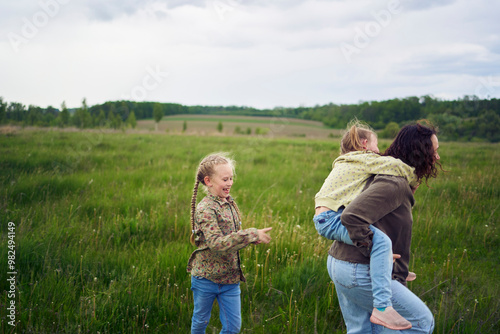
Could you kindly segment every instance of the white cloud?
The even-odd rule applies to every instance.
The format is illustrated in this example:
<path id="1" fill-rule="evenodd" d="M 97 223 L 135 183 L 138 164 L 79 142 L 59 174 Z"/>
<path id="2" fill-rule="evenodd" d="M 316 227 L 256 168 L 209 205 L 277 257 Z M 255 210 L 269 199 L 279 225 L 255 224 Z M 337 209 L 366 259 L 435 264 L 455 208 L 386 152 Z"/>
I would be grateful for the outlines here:
<path id="1" fill-rule="evenodd" d="M 488 78 L 500 78 L 500 25 L 496 17 L 500 4 L 483 0 L 472 3 L 466 0 L 452 1 L 323 1 L 317 0 L 287 1 L 281 0 L 259 1 L 224 0 L 202 1 L 103 1 L 41 0 L 46 4 L 52 4 L 52 15 L 42 5 L 27 1 L 20 1 L 11 6 L 0 5 L 0 34 L 0 94 L 5 100 L 44 106 L 59 106 L 64 99 L 69 107 L 79 106 L 85 96 L 89 105 L 120 99 L 149 86 L 140 97 L 146 100 L 211 105 L 243 105 L 261 107 L 311 105 L 332 103 L 356 103 L 361 100 L 375 100 L 429 94 L 453 98 L 475 93 L 477 86 Z M 148 81 L 147 77 L 154 68 L 164 74 L 159 82 Z M 348 57 L 341 50 L 342 43 L 353 46 L 355 52 Z M 13 34 L 22 37 L 16 53 L 12 41 Z M 488 90 L 488 96 L 500 97 L 500 87 Z M 43 12 L 48 17 L 47 22 L 43 21 Z"/>

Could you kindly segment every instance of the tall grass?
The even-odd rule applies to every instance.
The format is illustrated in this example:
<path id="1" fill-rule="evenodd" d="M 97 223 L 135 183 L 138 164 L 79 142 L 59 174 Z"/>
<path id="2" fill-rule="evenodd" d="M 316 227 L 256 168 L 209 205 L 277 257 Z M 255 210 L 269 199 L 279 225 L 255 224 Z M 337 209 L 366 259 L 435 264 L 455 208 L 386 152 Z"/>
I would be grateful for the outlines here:
<path id="1" fill-rule="evenodd" d="M 237 176 L 232 191 L 244 216 L 244 227 L 273 227 L 271 244 L 246 247 L 240 254 L 248 282 L 242 285 L 243 332 L 268 333 L 342 333 L 345 329 L 334 289 L 326 271 L 326 254 L 331 242 L 318 236 L 312 223 L 313 200 L 338 153 L 338 140 L 324 141 L 230 137 L 206 137 L 88 132 L 23 132 L 0 138 L 0 201 L 1 235 L 0 266 L 3 275 L 7 266 L 7 221 L 16 223 L 17 258 L 16 327 L 10 326 L 3 306 L 0 327 L 3 333 L 145 333 L 149 332 L 188 333 L 193 305 L 186 262 L 193 249 L 189 242 L 189 205 L 197 163 L 206 154 L 216 151 L 233 151 L 237 164 Z M 440 156 L 446 172 L 419 189 L 416 195 L 411 270 L 417 272 L 417 279 L 408 286 L 429 305 L 436 318 L 436 333 L 499 333 L 499 241 L 497 229 L 499 214 L 498 144 L 441 143 Z M 216 306 L 207 333 L 221 331 Z M 9 290 L 8 282 L 0 280 L 0 291 Z M 0 303 L 5 306 L 10 301 L 4 291 Z"/>

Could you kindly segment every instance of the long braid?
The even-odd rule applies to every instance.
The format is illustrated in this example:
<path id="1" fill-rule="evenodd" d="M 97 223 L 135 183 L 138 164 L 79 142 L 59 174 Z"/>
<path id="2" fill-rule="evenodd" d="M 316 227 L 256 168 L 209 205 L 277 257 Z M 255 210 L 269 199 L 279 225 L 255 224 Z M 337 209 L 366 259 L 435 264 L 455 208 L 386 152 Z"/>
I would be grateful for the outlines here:
<path id="1" fill-rule="evenodd" d="M 197 194 L 200 181 L 197 179 L 194 186 L 192 199 L 191 202 L 191 228 L 192 232 L 190 238 L 191 244 L 195 245 L 195 218 L 196 202 Z"/>

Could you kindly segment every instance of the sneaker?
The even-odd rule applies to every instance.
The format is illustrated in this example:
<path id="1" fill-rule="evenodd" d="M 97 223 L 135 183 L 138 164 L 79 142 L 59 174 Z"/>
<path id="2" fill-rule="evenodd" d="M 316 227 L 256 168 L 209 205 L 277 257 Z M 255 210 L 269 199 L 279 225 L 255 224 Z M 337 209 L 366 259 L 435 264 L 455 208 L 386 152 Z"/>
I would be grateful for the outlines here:
<path id="1" fill-rule="evenodd" d="M 413 272 L 409 272 L 407 277 L 406 280 L 407 281 L 412 281 L 416 279 L 416 274 Z"/>
<path id="2" fill-rule="evenodd" d="M 409 329 L 412 327 L 411 323 L 404 318 L 391 306 L 385 309 L 384 311 L 380 311 L 376 308 L 374 308 L 371 316 L 370 321 L 375 324 L 380 325 L 393 330 L 402 330 Z"/>

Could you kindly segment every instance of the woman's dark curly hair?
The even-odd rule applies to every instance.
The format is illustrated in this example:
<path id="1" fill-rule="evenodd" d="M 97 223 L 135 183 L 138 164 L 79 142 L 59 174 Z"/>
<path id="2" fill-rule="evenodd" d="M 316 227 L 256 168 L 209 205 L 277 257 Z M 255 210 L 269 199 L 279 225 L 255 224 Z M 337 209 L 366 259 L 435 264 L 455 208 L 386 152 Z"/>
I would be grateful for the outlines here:
<path id="1" fill-rule="evenodd" d="M 415 173 L 420 183 L 425 177 L 425 183 L 431 177 L 435 178 L 438 173 L 436 163 L 442 169 L 440 163 L 435 160 L 435 153 L 431 139 L 432 135 L 437 135 L 437 130 L 428 120 L 420 120 L 415 123 L 404 126 L 399 132 L 393 142 L 383 154 L 385 156 L 391 156 L 400 159 L 405 163 L 415 168 Z"/>

